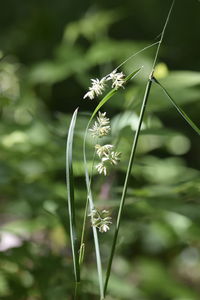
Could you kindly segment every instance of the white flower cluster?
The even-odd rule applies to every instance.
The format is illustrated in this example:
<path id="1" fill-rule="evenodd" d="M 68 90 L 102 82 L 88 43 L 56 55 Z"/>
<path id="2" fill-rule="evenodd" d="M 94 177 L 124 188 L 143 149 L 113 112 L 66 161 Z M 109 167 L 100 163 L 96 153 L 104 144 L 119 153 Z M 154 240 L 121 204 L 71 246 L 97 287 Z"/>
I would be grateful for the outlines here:
<path id="1" fill-rule="evenodd" d="M 109 134 L 111 128 L 110 127 L 110 123 L 109 118 L 106 117 L 106 112 L 102 113 L 100 112 L 98 113 L 97 122 L 96 120 L 92 128 L 88 130 L 90 131 L 92 136 L 95 137 L 100 138 L 104 136 L 108 135 L 108 132 Z"/>
<path id="2" fill-rule="evenodd" d="M 97 96 L 101 95 L 105 89 L 106 85 L 106 82 L 111 80 L 112 82 L 112 88 L 119 89 L 117 88 L 123 87 L 123 85 L 125 82 L 125 76 L 122 71 L 118 73 L 117 70 L 114 70 L 114 71 L 102 78 L 101 80 L 97 79 L 91 79 L 92 86 L 90 88 L 89 86 L 89 91 L 84 95 L 84 99 L 88 97 L 90 100 L 94 99 L 96 95 Z"/>
<path id="3" fill-rule="evenodd" d="M 98 144 L 96 144 L 95 148 L 98 156 L 101 160 L 101 162 L 96 165 L 96 168 L 99 174 L 104 174 L 106 177 L 107 173 L 107 169 L 109 165 L 117 165 L 117 164 L 120 160 L 121 153 L 113 151 L 114 146 L 109 144 L 104 145 L 102 146 Z M 97 120 L 89 131 L 90 131 L 92 136 L 95 137 L 100 138 L 107 135 L 110 131 L 110 123 L 109 118 L 106 117 L 106 112 L 103 113 L 99 112 L 98 115 Z"/>
<path id="4" fill-rule="evenodd" d="M 105 86 L 106 80 L 105 78 L 100 79 L 102 80 L 96 79 L 91 79 L 92 85 L 93 86 L 89 87 L 89 91 L 85 94 L 83 98 L 87 98 L 87 97 L 91 99 L 91 100 L 95 98 L 95 96 L 97 96 L 101 95 L 104 90 L 105 90 Z"/>
<path id="5" fill-rule="evenodd" d="M 105 210 L 101 211 L 96 210 L 98 209 L 93 209 L 91 213 L 88 215 L 92 218 L 91 219 L 92 226 L 97 227 L 101 233 L 106 232 L 110 229 L 109 227 L 111 223 L 112 224 L 111 220 L 112 218 L 108 215 L 110 215 L 109 211 Z"/>
<path id="6" fill-rule="evenodd" d="M 102 154 L 98 156 L 101 158 L 101 162 L 100 163 L 96 165 L 96 168 L 99 173 L 100 174 L 104 174 L 106 177 L 107 173 L 107 167 L 110 165 L 117 165 L 117 164 L 120 160 L 121 153 L 119 152 L 117 152 L 110 150 L 114 147 L 111 145 L 104 145 L 104 146 L 97 145 L 95 146 L 100 146 L 97 151 L 97 154 L 100 153 Z M 111 146 L 112 146 L 112 148 L 110 147 Z"/>
<path id="7" fill-rule="evenodd" d="M 117 73 L 117 70 L 114 70 L 113 72 L 108 75 L 107 80 L 112 80 L 113 84 L 112 82 L 112 88 L 114 88 L 118 89 L 119 87 L 123 87 L 124 81 L 125 83 L 125 78 L 123 72 Z"/>

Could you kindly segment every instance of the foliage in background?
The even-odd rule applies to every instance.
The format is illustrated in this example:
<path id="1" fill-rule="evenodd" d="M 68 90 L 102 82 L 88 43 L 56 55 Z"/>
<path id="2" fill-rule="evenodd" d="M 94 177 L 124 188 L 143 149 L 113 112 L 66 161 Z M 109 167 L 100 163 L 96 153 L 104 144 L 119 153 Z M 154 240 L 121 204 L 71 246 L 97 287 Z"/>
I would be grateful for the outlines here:
<path id="1" fill-rule="evenodd" d="M 91 77 L 102 77 L 127 57 L 152 42 L 163 19 L 159 14 L 166 6 L 155 1 L 155 13 L 150 20 L 145 9 L 149 9 L 147 1 L 138 2 L 128 1 L 126 7 L 121 10 L 121 4 L 115 3 L 107 7 L 103 0 L 88 9 L 86 14 L 81 15 L 81 8 L 85 13 L 90 4 L 75 1 L 74 5 L 80 4 L 78 10 L 70 10 L 73 15 L 66 18 L 61 4 L 40 4 L 32 2 L 17 10 L 11 26 L 2 17 L 2 21 L 7 27 L 2 33 L 1 43 L 2 47 L 0 66 L 0 98 L 1 116 L 0 139 L 1 236 L 0 249 L 0 298 L 6 300 L 37 300 L 70 299 L 73 292 L 73 270 L 68 225 L 65 180 L 65 141 L 72 110 L 79 105 L 81 111 L 92 111 L 95 105 L 91 102 L 81 99 Z M 166 99 L 159 87 L 154 86 L 150 97 L 137 152 L 136 164 L 128 191 L 128 196 L 123 217 L 116 257 L 113 266 L 113 275 L 109 286 L 110 300 L 128 299 L 145 300 L 180 300 L 184 299 L 198 300 L 200 281 L 200 242 L 199 238 L 200 213 L 199 138 L 177 113 Z M 195 0 L 189 5 L 186 0 L 181 2 L 182 15 L 193 13 L 194 18 L 186 26 L 191 33 L 180 37 L 181 27 L 180 8 L 180 3 L 175 7 L 174 16 L 166 38 L 166 49 L 162 54 L 162 59 L 156 70 L 156 78 L 160 81 L 196 124 L 199 122 L 200 76 L 199 71 L 187 71 L 183 69 L 198 70 L 199 63 L 195 57 L 196 50 L 194 46 L 196 37 L 194 26 L 200 8 Z M 143 72 L 126 88 L 125 94 L 119 93 L 107 105 L 108 116 L 112 118 L 112 133 L 108 143 L 117 144 L 118 149 L 123 152 L 122 161 L 117 171 L 113 171 L 106 180 L 96 177 L 94 182 L 95 198 L 99 207 L 105 208 L 114 207 L 112 214 L 115 219 L 130 151 L 130 142 L 137 125 L 140 100 L 144 90 L 144 85 L 152 60 L 154 48 L 141 54 L 124 67 L 123 72 L 128 73 L 144 64 Z M 82 136 L 88 120 L 87 112 L 80 114 L 77 124 L 74 145 L 74 166 L 75 184 L 78 188 L 75 196 L 78 217 L 82 215 L 86 196 L 84 190 L 84 168 L 82 164 Z M 92 237 L 89 233 L 87 239 L 86 257 L 87 269 L 83 270 L 82 299 L 97 299 L 98 287 L 93 246 Z M 112 229 L 108 234 L 99 237 L 104 246 L 102 250 L 103 264 L 107 264 Z M 92 160 L 92 139 L 87 139 L 88 157 Z M 128 11 L 132 9 L 134 3 L 134 21 L 129 16 Z M 27 11 L 34 16 L 28 20 L 25 16 Z M 180 71 L 169 71 L 173 69 L 179 67 Z M 194 50 L 194 56 L 188 52 Z"/>

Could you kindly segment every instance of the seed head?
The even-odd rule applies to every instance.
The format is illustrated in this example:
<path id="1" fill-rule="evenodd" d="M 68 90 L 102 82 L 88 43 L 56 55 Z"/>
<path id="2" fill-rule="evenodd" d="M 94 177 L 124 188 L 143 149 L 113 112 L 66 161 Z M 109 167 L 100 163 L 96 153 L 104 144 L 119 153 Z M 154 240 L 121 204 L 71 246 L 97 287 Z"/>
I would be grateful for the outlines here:
<path id="1" fill-rule="evenodd" d="M 89 86 L 89 91 L 85 94 L 83 98 L 87 98 L 87 97 L 91 99 L 91 100 L 95 98 L 95 96 L 98 96 L 102 94 L 105 89 L 106 83 L 106 79 L 105 77 L 100 80 L 98 79 L 91 79 L 92 86 L 90 88 Z"/>
<path id="2" fill-rule="evenodd" d="M 111 228 L 109 228 L 110 224 L 112 224 L 110 215 L 109 211 L 106 210 L 100 211 L 96 209 L 93 209 L 91 213 L 88 215 L 92 218 L 91 219 L 92 226 L 97 227 L 101 233 L 106 232 Z"/>
<path id="3" fill-rule="evenodd" d="M 104 146 L 96 145 L 98 148 L 97 153 L 101 159 L 101 162 L 95 166 L 99 174 L 104 174 L 106 177 L 107 173 L 107 169 L 109 166 L 110 165 L 116 165 L 119 163 L 121 154 L 122 153 L 118 152 L 112 151 L 113 146 L 111 145 L 106 145 Z M 102 148 L 106 147 L 106 149 L 105 150 Z M 100 146 L 100 149 L 99 147 Z"/>
<path id="4" fill-rule="evenodd" d="M 106 117 L 106 112 L 102 113 L 100 112 L 98 113 L 97 122 L 96 120 L 92 128 L 88 130 L 90 131 L 92 136 L 94 137 L 98 137 L 99 138 L 108 135 L 108 132 L 109 134 L 111 128 L 110 127 L 110 123 L 109 118 Z"/>
<path id="5" fill-rule="evenodd" d="M 117 165 L 117 164 L 120 160 L 121 153 L 120 152 L 110 151 L 107 153 L 105 153 L 105 157 L 102 159 L 109 161 L 109 163 L 113 165 Z"/>
<path id="6" fill-rule="evenodd" d="M 96 152 L 99 157 L 100 158 L 101 158 L 105 155 L 108 154 L 113 147 L 113 145 L 107 144 L 103 146 L 102 146 L 98 144 L 96 145 L 95 146 Z"/>
<path id="7" fill-rule="evenodd" d="M 106 164 L 102 161 L 98 164 L 97 164 L 95 168 L 96 168 L 99 174 L 102 174 L 103 173 L 106 177 L 107 173 L 107 169 Z"/>
<path id="8" fill-rule="evenodd" d="M 109 80 L 110 80 L 114 83 L 112 83 L 112 88 L 116 88 L 117 89 L 121 87 L 123 87 L 123 85 L 125 82 L 125 74 L 124 76 L 123 72 L 121 72 L 117 73 L 117 70 L 115 70 L 112 72 L 107 76 L 106 77 L 107 82 Z"/>

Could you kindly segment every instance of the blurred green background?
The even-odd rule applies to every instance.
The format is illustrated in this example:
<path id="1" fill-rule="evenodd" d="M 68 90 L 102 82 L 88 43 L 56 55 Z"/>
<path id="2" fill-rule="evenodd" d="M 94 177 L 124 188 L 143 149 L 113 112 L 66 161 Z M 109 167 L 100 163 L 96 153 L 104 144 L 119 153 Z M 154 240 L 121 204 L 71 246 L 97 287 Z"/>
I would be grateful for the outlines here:
<path id="1" fill-rule="evenodd" d="M 99 1 L 8 0 L 1 3 L 0 18 L 0 103 L 1 115 L 0 138 L 1 238 L 0 243 L 0 299 L 5 300 L 56 300 L 72 299 L 74 278 L 69 235 L 65 179 L 65 146 L 68 127 L 73 110 L 79 105 L 79 115 L 74 146 L 74 165 L 78 226 L 80 230 L 86 196 L 81 149 L 83 133 L 90 113 L 99 102 L 82 99 L 90 83 L 90 78 L 100 78 L 111 71 L 131 54 L 158 40 L 165 19 L 171 2 L 155 0 Z M 153 86 L 146 113 L 133 172 L 130 182 L 110 284 L 108 300 L 198 300 L 200 296 L 200 193 L 199 159 L 200 147 L 199 138 L 174 109 L 158 87 Z M 200 2 L 196 0 L 177 0 L 167 30 L 156 71 L 157 77 L 199 127 L 200 95 L 200 34 Z M 107 208 L 112 211 L 113 221 L 110 232 L 100 235 L 102 257 L 105 269 L 108 260 L 112 236 L 126 168 L 144 89 L 155 51 L 154 46 L 131 60 L 121 69 L 126 75 L 143 65 L 143 71 L 129 85 L 106 104 L 105 110 L 112 121 L 112 135 L 106 140 L 110 143 L 117 143 L 117 148 L 122 154 L 122 163 L 105 178 L 96 174 L 93 188 L 96 204 L 100 208 Z M 88 220 L 86 250 L 80 299 L 98 299 L 98 285 L 92 236 Z M 87 140 L 89 163 L 92 158 L 92 140 Z"/>

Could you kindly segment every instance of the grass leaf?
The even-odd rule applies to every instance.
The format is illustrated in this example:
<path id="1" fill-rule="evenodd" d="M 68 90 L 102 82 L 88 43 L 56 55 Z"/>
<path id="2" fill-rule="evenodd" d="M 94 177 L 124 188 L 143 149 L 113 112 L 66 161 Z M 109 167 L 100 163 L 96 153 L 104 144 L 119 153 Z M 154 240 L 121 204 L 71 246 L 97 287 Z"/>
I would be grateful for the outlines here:
<path id="1" fill-rule="evenodd" d="M 182 109 L 173 99 L 168 92 L 154 76 L 152 79 L 152 81 L 157 84 L 158 84 L 167 96 L 176 109 L 185 120 L 194 130 L 195 131 L 200 135 L 200 130 L 188 116 Z"/>
<path id="2" fill-rule="evenodd" d="M 80 276 L 79 257 L 78 252 L 77 237 L 76 230 L 75 213 L 75 209 L 74 188 L 74 179 L 73 175 L 72 156 L 72 150 L 74 131 L 78 111 L 78 107 L 73 114 L 68 133 L 66 148 L 66 182 L 67 186 L 68 206 L 69 219 L 70 227 L 70 234 L 72 250 L 73 261 L 74 267 L 75 279 L 77 283 L 80 282 Z"/>

